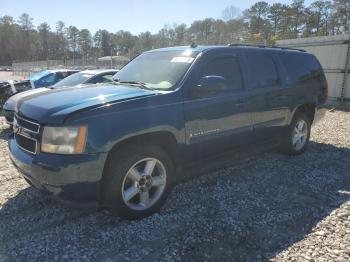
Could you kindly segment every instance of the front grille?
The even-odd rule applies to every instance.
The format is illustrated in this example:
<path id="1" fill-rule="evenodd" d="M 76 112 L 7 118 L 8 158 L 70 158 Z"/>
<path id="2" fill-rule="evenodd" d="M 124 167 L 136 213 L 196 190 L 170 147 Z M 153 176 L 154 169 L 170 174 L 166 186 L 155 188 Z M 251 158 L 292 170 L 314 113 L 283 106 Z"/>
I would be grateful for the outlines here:
<path id="1" fill-rule="evenodd" d="M 24 135 L 15 134 L 15 138 L 18 145 L 24 150 L 28 152 L 33 153 L 35 154 L 36 152 L 37 141 L 34 139 L 23 136 Z"/>
<path id="2" fill-rule="evenodd" d="M 37 152 L 38 140 L 38 136 L 40 129 L 40 125 L 34 122 L 18 116 L 19 115 L 15 115 L 13 125 L 13 129 L 15 134 L 15 138 L 18 145 L 21 149 L 25 151 L 34 154 L 38 153 Z"/>
<path id="3" fill-rule="evenodd" d="M 16 119 L 17 123 L 19 126 L 24 128 L 28 130 L 29 131 L 36 133 L 40 133 L 39 132 L 40 125 L 36 123 L 23 118 L 16 115 Z"/>

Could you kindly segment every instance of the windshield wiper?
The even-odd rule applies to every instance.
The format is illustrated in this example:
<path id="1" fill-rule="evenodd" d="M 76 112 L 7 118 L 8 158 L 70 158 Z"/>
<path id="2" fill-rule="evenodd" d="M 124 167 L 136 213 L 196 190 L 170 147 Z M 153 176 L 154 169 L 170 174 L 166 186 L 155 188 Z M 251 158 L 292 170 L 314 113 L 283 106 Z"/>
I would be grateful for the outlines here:
<path id="1" fill-rule="evenodd" d="M 136 81 L 121 81 L 115 80 L 116 83 L 125 84 L 135 85 L 140 87 L 144 89 L 153 90 L 152 88 L 147 87 L 145 83 Z"/>

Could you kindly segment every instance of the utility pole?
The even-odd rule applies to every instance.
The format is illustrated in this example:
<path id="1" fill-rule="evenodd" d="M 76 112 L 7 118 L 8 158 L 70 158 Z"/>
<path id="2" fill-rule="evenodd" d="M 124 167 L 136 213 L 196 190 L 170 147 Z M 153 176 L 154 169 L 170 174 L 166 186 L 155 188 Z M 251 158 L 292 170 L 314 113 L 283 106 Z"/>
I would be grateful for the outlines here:
<path id="1" fill-rule="evenodd" d="M 110 52 L 110 67 L 112 70 L 113 66 L 113 53 L 114 49 L 111 45 Z"/>
<path id="2" fill-rule="evenodd" d="M 349 40 L 347 42 L 348 45 L 347 50 L 345 64 L 344 72 L 344 76 L 342 84 L 341 97 L 341 102 L 343 103 L 345 99 L 346 88 L 348 87 L 349 76 L 350 72 L 349 73 L 350 65 L 350 37 Z"/>

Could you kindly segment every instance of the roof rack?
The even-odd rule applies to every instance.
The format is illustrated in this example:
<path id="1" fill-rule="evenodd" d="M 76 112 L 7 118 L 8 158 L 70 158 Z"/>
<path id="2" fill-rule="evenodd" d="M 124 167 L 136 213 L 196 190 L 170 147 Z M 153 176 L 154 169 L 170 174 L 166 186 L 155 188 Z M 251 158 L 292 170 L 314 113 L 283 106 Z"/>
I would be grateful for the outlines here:
<path id="1" fill-rule="evenodd" d="M 306 52 L 306 50 L 302 49 L 288 47 L 274 46 L 273 47 L 273 48 L 277 48 L 287 50 L 293 50 L 302 52 Z"/>
<path id="2" fill-rule="evenodd" d="M 267 48 L 274 48 L 286 50 L 293 50 L 302 52 L 306 52 L 305 50 L 301 49 L 287 47 L 283 47 L 271 45 L 254 44 L 247 44 L 231 43 L 233 44 L 228 44 L 228 46 L 233 47 L 250 47 Z"/>
<path id="3" fill-rule="evenodd" d="M 234 43 L 232 43 L 230 44 L 227 45 L 231 47 L 235 46 L 239 46 L 238 47 L 240 46 L 245 47 L 254 47 L 265 48 L 266 46 L 267 45 L 257 44 L 250 44 Z"/>

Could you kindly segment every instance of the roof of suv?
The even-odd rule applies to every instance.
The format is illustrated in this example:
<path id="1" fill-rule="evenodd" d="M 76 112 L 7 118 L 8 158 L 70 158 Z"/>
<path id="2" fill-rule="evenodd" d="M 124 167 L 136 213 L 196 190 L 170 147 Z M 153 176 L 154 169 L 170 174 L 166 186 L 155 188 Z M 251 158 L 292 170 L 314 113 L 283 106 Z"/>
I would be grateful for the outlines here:
<path id="1" fill-rule="evenodd" d="M 202 46 L 197 46 L 193 47 L 189 46 L 179 46 L 169 47 L 157 49 L 155 49 L 148 52 L 163 51 L 184 51 L 189 50 L 201 52 L 207 50 L 216 48 L 220 47 L 224 47 L 226 46 L 216 45 L 211 46 L 207 45 L 200 45 Z"/>
<path id="2" fill-rule="evenodd" d="M 151 50 L 151 51 L 148 52 L 165 51 L 185 51 L 190 50 L 194 51 L 201 52 L 208 50 L 219 48 L 230 48 L 228 47 L 235 48 L 242 48 L 247 49 L 247 48 L 251 49 L 278 50 L 298 52 L 305 52 L 304 50 L 298 49 L 289 48 L 274 46 L 255 45 L 243 44 L 231 44 L 229 45 L 210 45 L 180 46 L 170 47 Z"/>

